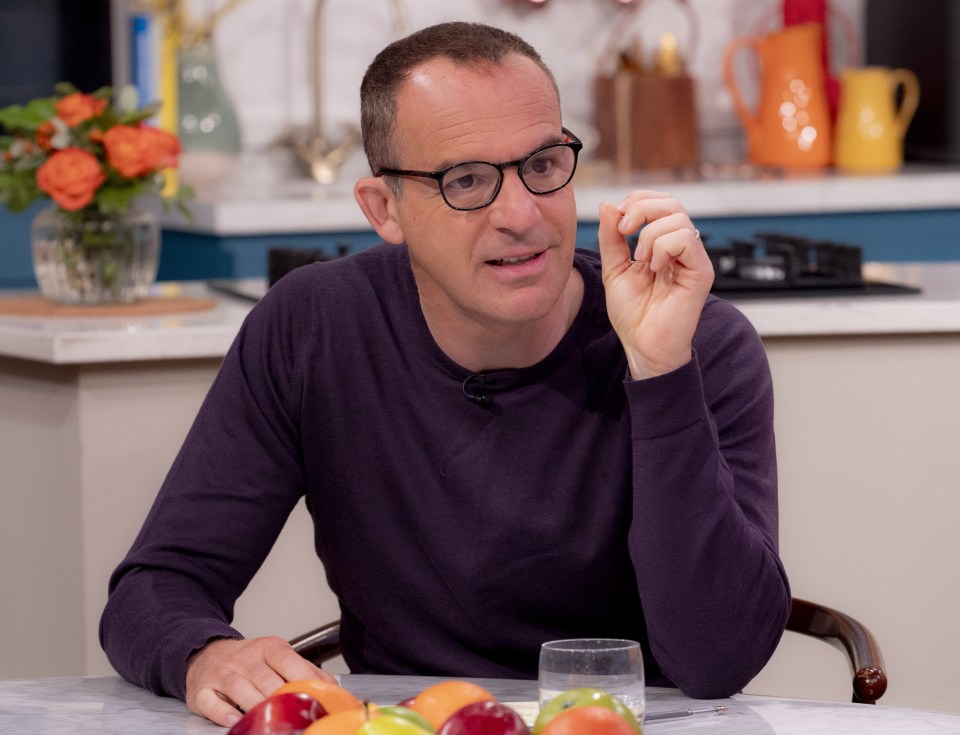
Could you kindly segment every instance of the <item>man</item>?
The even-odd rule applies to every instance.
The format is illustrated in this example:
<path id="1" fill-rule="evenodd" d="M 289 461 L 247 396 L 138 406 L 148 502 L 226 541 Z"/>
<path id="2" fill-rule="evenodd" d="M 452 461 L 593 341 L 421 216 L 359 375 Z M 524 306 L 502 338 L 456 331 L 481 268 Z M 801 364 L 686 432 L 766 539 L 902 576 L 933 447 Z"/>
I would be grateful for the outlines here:
<path id="1" fill-rule="evenodd" d="M 708 296 L 713 272 L 697 232 L 680 203 L 663 194 L 639 190 L 600 210 L 599 253 L 575 250 L 576 212 L 570 186 L 580 143 L 563 128 L 556 83 L 534 50 L 514 35 L 481 25 L 454 23 L 431 27 L 389 46 L 374 60 L 361 87 L 364 142 L 373 175 L 356 183 L 356 199 L 385 244 L 343 259 L 296 270 L 275 286 L 252 312 L 237 338 L 135 544 L 115 574 L 101 627 L 103 645 L 120 674 L 155 691 L 183 697 L 192 710 L 226 726 L 284 681 L 325 675 L 277 638 L 245 639 L 228 625 L 235 600 L 263 560 L 292 508 L 304 493 L 316 527 L 316 547 L 341 606 L 343 655 L 352 672 L 534 677 L 540 642 L 559 637 L 605 636 L 640 639 L 650 684 L 675 684 L 692 696 L 726 696 L 742 688 L 767 662 L 784 628 L 791 597 L 778 555 L 771 382 L 761 343 L 745 319 L 727 303 Z M 633 259 L 625 237 L 640 230 Z"/>

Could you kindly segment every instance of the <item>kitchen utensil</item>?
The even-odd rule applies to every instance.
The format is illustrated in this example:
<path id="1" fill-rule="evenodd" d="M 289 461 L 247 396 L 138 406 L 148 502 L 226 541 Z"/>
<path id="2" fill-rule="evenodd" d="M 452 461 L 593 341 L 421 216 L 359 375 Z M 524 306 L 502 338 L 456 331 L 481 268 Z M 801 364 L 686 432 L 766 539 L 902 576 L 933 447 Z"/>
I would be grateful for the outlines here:
<path id="1" fill-rule="evenodd" d="M 643 58 L 637 36 L 629 40 L 627 36 L 646 4 L 637 1 L 624 18 L 617 21 L 606 45 L 594 86 L 594 123 L 599 136 L 596 157 L 613 160 L 618 171 L 695 166 L 699 164 L 700 145 L 694 80 L 685 72 L 697 44 L 698 30 L 696 15 L 686 0 L 675 0 L 686 16 L 688 26 L 683 43 L 672 33 L 661 34 L 657 51 L 652 60 Z"/>

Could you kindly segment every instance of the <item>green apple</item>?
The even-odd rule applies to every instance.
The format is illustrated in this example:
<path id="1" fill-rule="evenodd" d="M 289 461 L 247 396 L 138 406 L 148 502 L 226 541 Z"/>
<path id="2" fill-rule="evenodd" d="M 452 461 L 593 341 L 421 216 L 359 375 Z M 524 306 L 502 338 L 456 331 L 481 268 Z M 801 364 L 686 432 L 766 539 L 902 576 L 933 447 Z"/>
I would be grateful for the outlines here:
<path id="1" fill-rule="evenodd" d="M 640 726 L 633 713 L 617 698 L 600 689 L 583 687 L 571 689 L 561 693 L 544 705 L 541 709 L 532 729 L 532 735 L 539 735 L 549 722 L 562 712 L 571 708 L 581 706 L 601 706 L 612 710 L 623 717 L 638 735 L 642 735 Z"/>
<path id="2" fill-rule="evenodd" d="M 435 731 L 428 724 L 425 728 L 409 718 L 395 714 L 380 714 L 366 723 L 358 730 L 357 735 L 434 735 Z"/>
<path id="3" fill-rule="evenodd" d="M 422 715 L 406 706 L 400 705 L 385 705 L 378 706 L 376 710 L 377 714 L 381 716 L 386 715 L 396 716 L 410 720 L 428 732 L 433 732 L 433 729 L 428 720 Z"/>

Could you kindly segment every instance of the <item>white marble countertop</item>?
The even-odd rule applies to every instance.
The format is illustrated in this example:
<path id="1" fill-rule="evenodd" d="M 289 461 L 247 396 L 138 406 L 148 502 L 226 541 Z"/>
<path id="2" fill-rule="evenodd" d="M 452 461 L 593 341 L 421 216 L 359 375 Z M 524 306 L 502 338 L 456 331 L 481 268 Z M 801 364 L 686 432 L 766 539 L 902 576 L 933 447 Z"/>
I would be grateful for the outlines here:
<path id="1" fill-rule="evenodd" d="M 896 283 L 922 288 L 921 293 L 883 296 L 805 297 L 733 301 L 748 318 L 763 338 L 935 333 L 960 333 L 960 262 L 939 262 L 935 263 L 866 263 L 862 272 L 867 280 Z"/>
<path id="2" fill-rule="evenodd" d="M 221 358 L 227 351 L 253 301 L 212 291 L 202 282 L 166 283 L 155 284 L 153 295 L 216 297 L 216 308 L 207 311 L 152 317 L 124 318 L 48 318 L 0 316 L 0 355 L 54 364 L 75 364 L 207 358 Z M 867 279 L 921 286 L 922 293 L 889 296 L 807 297 L 735 301 L 764 338 L 872 334 L 960 333 L 960 262 L 910 264 L 866 264 L 864 272 Z M 266 284 L 261 280 L 235 281 L 235 287 L 254 295 L 262 292 Z"/>
<path id="3" fill-rule="evenodd" d="M 196 735 L 226 731 L 189 712 L 181 701 L 158 697 L 114 677 L 68 678 L 0 681 L 0 733 L 40 735 L 106 735 L 140 733 L 155 735 Z M 728 708 L 723 715 L 709 714 L 647 723 L 643 729 L 648 734 L 697 730 L 718 735 L 833 735 L 863 733 L 874 735 L 935 735 L 960 732 L 960 715 L 870 705 L 830 703 L 746 695 L 720 700 L 692 700 L 673 690 L 651 688 L 647 689 L 647 713 L 721 704 Z M 369 676 L 343 675 L 341 685 L 361 697 L 379 703 L 394 703 L 420 691 L 438 679 L 427 677 Z M 536 698 L 536 682 L 475 679 L 503 702 L 528 702 Z"/>
<path id="4" fill-rule="evenodd" d="M 952 208 L 960 208 L 960 168 L 912 164 L 895 175 L 861 176 L 824 172 L 759 173 L 749 167 L 731 167 L 702 175 L 697 181 L 663 172 L 638 172 L 628 175 L 611 174 L 595 167 L 582 166 L 574 181 L 580 221 L 595 222 L 601 201 L 619 202 L 630 189 L 647 188 L 669 192 L 682 202 L 693 218 Z M 333 232 L 366 230 L 370 227 L 352 196 L 352 183 L 345 175 L 342 182 L 324 187 L 310 181 L 238 183 L 218 193 L 215 198 L 201 196 L 192 206 L 195 220 L 190 224 L 174 213 L 160 216 L 166 228 L 222 236 L 233 236 L 275 233 Z"/>
<path id="5" fill-rule="evenodd" d="M 55 318 L 0 315 L 0 355 L 54 364 L 75 364 L 213 358 L 220 359 L 225 355 L 253 302 L 231 297 L 218 297 L 203 282 L 163 283 L 154 284 L 150 292 L 152 296 L 180 296 L 204 298 L 216 297 L 216 307 L 204 311 L 137 317 L 71 317 Z M 0 291 L 0 297 L 22 295 L 29 291 Z"/>

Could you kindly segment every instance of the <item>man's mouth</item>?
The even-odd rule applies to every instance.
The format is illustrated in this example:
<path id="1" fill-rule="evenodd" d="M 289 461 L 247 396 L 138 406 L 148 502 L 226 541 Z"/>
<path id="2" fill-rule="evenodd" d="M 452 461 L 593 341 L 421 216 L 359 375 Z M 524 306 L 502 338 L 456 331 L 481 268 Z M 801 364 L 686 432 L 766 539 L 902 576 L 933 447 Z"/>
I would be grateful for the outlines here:
<path id="1" fill-rule="evenodd" d="M 489 264 L 497 266 L 511 265 L 515 265 L 524 263 L 539 257 L 542 253 L 536 253 L 534 254 L 512 258 L 505 258 L 487 261 Z"/>

